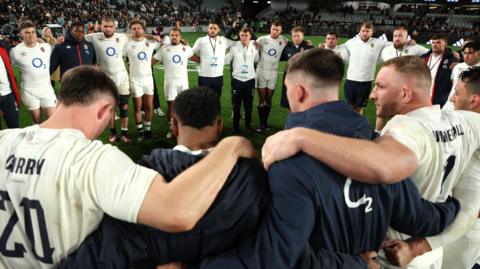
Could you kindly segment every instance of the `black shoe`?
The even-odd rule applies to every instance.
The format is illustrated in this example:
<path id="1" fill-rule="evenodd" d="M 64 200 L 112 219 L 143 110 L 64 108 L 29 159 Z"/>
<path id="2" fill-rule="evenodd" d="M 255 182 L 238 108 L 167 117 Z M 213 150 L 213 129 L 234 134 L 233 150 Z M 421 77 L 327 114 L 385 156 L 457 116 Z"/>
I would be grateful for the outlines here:
<path id="1" fill-rule="evenodd" d="M 144 135 L 145 139 L 150 139 L 154 138 L 154 137 L 151 131 L 145 131 L 145 134 Z"/>
<path id="2" fill-rule="evenodd" d="M 143 142 L 145 139 L 145 133 L 143 132 L 139 132 L 137 137 L 137 141 L 139 142 Z"/>

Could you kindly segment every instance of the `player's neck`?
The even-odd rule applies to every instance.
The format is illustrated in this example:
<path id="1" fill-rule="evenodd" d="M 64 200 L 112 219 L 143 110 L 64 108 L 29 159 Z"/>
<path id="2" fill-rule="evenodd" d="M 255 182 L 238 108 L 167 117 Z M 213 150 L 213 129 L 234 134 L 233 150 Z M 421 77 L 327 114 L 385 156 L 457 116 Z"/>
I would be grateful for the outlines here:
<path id="1" fill-rule="evenodd" d="M 145 40 L 145 38 L 143 35 L 139 37 L 133 36 L 132 35 L 133 40 L 137 41 L 141 41 Z"/>
<path id="2" fill-rule="evenodd" d="M 443 55 L 444 53 L 444 51 L 443 51 L 439 53 L 435 52 L 434 52 L 431 54 L 435 57 L 439 57 Z"/>
<path id="3" fill-rule="evenodd" d="M 36 47 L 38 42 L 36 41 L 32 41 L 34 42 L 26 43 L 28 42 L 23 42 L 25 46 L 31 48 Z"/>
<path id="4" fill-rule="evenodd" d="M 275 40 L 279 38 L 279 36 L 273 37 L 275 36 L 270 35 L 270 38 Z"/>
<path id="5" fill-rule="evenodd" d="M 211 126 L 205 127 L 200 130 L 192 127 L 185 126 L 181 126 L 179 129 L 177 139 L 177 144 L 182 145 L 188 148 L 193 151 L 211 148 L 215 145 L 218 139 L 217 130 L 216 126 Z"/>
<path id="6" fill-rule="evenodd" d="M 244 41 L 246 42 L 241 41 L 242 46 L 244 47 L 248 47 L 249 46 L 249 42 L 251 41 Z"/>
<path id="7" fill-rule="evenodd" d="M 329 49 L 334 50 L 337 46 L 336 45 L 332 46 L 327 45 L 327 49 L 328 47 Z"/>

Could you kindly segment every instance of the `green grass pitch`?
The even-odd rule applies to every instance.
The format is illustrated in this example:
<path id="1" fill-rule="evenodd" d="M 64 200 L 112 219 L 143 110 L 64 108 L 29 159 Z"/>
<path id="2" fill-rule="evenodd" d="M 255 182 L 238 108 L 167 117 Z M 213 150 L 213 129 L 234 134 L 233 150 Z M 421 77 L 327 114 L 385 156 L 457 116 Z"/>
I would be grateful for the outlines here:
<path id="1" fill-rule="evenodd" d="M 117 146 L 134 160 L 138 160 L 144 154 L 148 154 L 153 148 L 172 148 L 175 144 L 175 138 L 167 139 L 165 137 L 167 132 L 168 124 L 166 117 L 159 117 L 154 114 L 152 125 L 152 131 L 157 137 L 154 139 L 139 143 L 135 141 L 133 145 L 126 145 L 120 142 Z M 280 106 L 280 102 L 283 72 L 285 63 L 281 62 L 279 68 L 279 79 L 273 99 L 272 109 L 269 120 L 271 131 L 262 134 L 243 132 L 239 134 L 246 137 L 251 140 L 260 155 L 261 147 L 268 136 L 278 131 L 283 129 L 285 119 L 288 111 Z M 224 85 L 221 99 L 222 109 L 222 117 L 224 125 L 224 130 L 221 136 L 228 136 L 232 135 L 231 103 L 230 71 L 230 67 L 226 66 L 224 72 Z M 159 88 L 160 103 L 163 110 L 166 111 L 166 104 L 163 91 L 163 69 L 156 67 L 154 71 L 154 77 Z M 129 134 L 134 140 L 136 137 L 136 129 L 133 114 L 133 107 L 132 100 L 130 100 L 129 119 Z M 20 109 L 20 126 L 24 127 L 32 124 L 31 116 L 23 106 Z M 373 127 L 375 119 L 375 107 L 370 101 L 364 112 Z M 189 68 L 189 83 L 190 87 L 197 85 L 197 73 L 193 64 Z M 184 38 L 188 40 L 192 47 L 197 38 L 205 35 L 205 33 L 184 33 Z M 255 94 L 252 119 L 252 127 L 256 128 L 258 125 L 258 117 L 256 109 L 257 100 L 258 96 Z M 306 36 L 305 39 L 312 41 L 315 46 L 324 41 L 324 36 Z M 107 130 L 98 138 L 107 143 L 109 131 Z M 340 98 L 344 99 L 342 82 L 340 93 Z M 16 69 L 17 81 L 20 81 L 18 71 Z M 347 40 L 340 38 L 339 43 L 345 42 Z M 119 132 L 119 123 L 117 120 L 117 132 Z M 240 125 L 243 129 L 243 119 Z M 57 82 L 56 91 L 59 87 Z M 264 34 L 257 34 L 258 37 Z M 284 36 L 290 39 L 289 35 Z M 4 122 L 1 127 L 5 127 Z"/>

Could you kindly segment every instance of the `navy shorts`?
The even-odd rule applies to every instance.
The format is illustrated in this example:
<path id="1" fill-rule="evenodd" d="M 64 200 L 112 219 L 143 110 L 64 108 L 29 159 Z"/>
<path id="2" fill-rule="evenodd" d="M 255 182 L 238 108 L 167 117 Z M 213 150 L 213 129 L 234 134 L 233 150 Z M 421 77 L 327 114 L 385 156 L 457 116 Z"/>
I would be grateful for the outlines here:
<path id="1" fill-rule="evenodd" d="M 345 82 L 344 87 L 345 98 L 350 105 L 358 107 L 366 107 L 369 99 L 370 93 L 372 86 L 372 81 L 363 82 L 353 81 L 347 79 Z"/>
<path id="2" fill-rule="evenodd" d="M 199 76 L 198 79 L 198 85 L 208 87 L 215 91 L 215 94 L 216 92 L 218 96 L 221 96 L 223 84 L 223 76 L 217 77 L 205 77 Z"/>

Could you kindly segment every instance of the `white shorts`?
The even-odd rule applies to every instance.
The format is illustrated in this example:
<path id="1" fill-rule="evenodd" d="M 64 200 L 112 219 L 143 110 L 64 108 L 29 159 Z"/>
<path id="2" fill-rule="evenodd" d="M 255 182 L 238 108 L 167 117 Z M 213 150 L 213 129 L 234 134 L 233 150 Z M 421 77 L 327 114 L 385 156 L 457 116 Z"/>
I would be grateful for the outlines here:
<path id="1" fill-rule="evenodd" d="M 165 81 L 164 84 L 164 88 L 165 96 L 167 101 L 174 101 L 178 94 L 188 89 L 189 85 L 188 86 L 188 81 Z"/>
<path id="2" fill-rule="evenodd" d="M 267 88 L 273 90 L 275 90 L 277 85 L 278 75 L 278 70 L 262 70 L 258 67 L 256 74 L 257 88 Z"/>
<path id="3" fill-rule="evenodd" d="M 442 269 L 443 252 L 443 248 L 440 247 L 433 250 L 422 255 L 416 257 L 412 260 L 410 264 L 405 267 L 400 267 L 402 268 L 413 269 Z M 394 266 L 389 263 L 385 256 L 383 250 L 378 251 L 377 261 L 381 264 L 381 268 L 396 269 L 401 269 L 398 267 Z"/>
<path id="4" fill-rule="evenodd" d="M 478 221 L 475 227 L 466 234 L 454 242 L 444 247 L 444 256 L 442 268 L 450 268 L 469 269 L 473 267 L 476 263 L 480 261 L 480 221 Z"/>
<path id="5" fill-rule="evenodd" d="M 130 79 L 130 86 L 133 98 L 140 97 L 144 95 L 153 95 L 154 93 L 154 88 L 153 77 L 151 76 L 139 77 L 135 77 L 131 76 Z"/>
<path id="6" fill-rule="evenodd" d="M 125 71 L 123 72 L 119 72 L 113 75 L 108 75 L 113 81 L 117 87 L 118 89 L 119 95 L 130 95 L 129 84 L 129 77 L 127 72 Z"/>
<path id="7" fill-rule="evenodd" d="M 54 90 L 50 83 L 41 86 L 41 89 L 37 88 L 33 90 L 26 88 L 27 89 L 21 88 L 21 97 L 22 101 L 28 110 L 35 110 L 41 108 L 47 108 L 56 106 L 57 100 Z"/>

